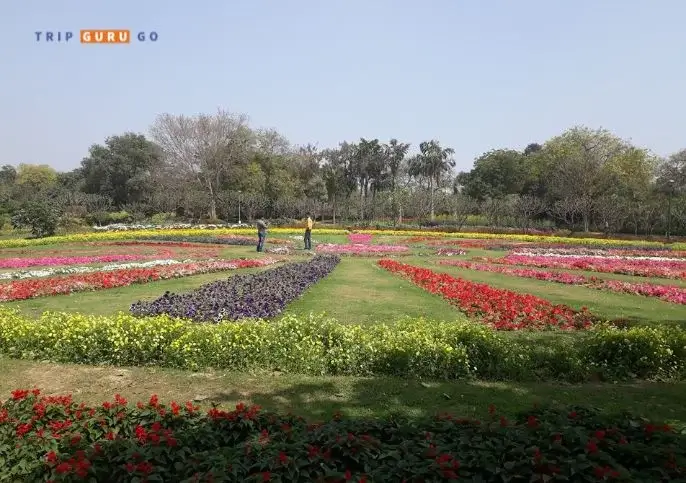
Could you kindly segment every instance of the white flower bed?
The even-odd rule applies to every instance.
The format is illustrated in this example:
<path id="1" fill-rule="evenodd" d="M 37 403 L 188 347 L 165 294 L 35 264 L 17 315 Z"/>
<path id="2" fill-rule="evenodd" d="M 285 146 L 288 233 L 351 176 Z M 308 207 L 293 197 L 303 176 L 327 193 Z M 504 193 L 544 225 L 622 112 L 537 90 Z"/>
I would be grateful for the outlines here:
<path id="1" fill-rule="evenodd" d="M 193 260 L 187 260 L 181 261 L 170 259 L 161 259 L 144 262 L 135 262 L 110 264 L 99 267 L 85 266 L 50 268 L 35 270 L 28 270 L 0 273 L 0 280 L 9 280 L 37 278 L 61 275 L 79 274 L 92 272 L 109 271 L 122 269 L 147 268 L 164 265 L 171 265 L 190 262 Z"/>
<path id="2" fill-rule="evenodd" d="M 209 229 L 207 230 L 222 228 L 249 228 L 253 226 L 245 223 L 237 224 L 202 224 L 176 223 L 163 225 L 145 224 L 123 224 L 120 223 L 103 226 L 93 226 L 94 231 L 124 231 L 147 230 L 192 229 Z"/>
<path id="3" fill-rule="evenodd" d="M 641 260 L 664 261 L 669 261 L 686 262 L 686 259 L 681 258 L 650 256 L 635 256 L 611 255 L 606 252 L 598 251 L 592 254 L 565 253 L 555 252 L 548 252 L 541 250 L 517 250 L 512 252 L 512 255 L 518 256 L 533 257 L 567 258 L 582 258 L 589 257 L 622 260 Z"/>

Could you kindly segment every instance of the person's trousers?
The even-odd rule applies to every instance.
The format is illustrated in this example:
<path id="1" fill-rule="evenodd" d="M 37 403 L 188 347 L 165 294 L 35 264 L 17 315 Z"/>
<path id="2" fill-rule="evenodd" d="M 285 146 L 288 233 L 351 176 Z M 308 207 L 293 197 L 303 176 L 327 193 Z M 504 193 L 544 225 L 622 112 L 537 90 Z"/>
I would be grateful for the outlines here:
<path id="1" fill-rule="evenodd" d="M 261 252 L 264 250 L 264 246 L 266 235 L 265 233 L 258 233 L 258 237 L 257 252 Z"/>
<path id="2" fill-rule="evenodd" d="M 311 230 L 307 229 L 306 229 L 304 237 L 305 249 L 309 250 L 310 248 L 311 250 Z"/>

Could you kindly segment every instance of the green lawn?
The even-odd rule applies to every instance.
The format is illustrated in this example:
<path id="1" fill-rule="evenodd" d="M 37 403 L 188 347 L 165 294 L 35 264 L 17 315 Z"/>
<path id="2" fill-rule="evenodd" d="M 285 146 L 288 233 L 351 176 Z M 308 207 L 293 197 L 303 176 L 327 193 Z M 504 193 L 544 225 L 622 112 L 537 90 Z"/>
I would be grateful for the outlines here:
<path id="1" fill-rule="evenodd" d="M 343 323 L 360 323 L 389 322 L 405 316 L 417 317 L 422 316 L 436 320 L 453 320 L 464 317 L 458 310 L 438 296 L 429 293 L 411 283 L 391 274 L 377 266 L 377 259 L 363 258 L 343 257 L 337 268 L 327 277 L 312 287 L 299 299 L 290 304 L 286 310 L 286 314 L 305 314 L 326 312 L 330 316 Z"/>
<path id="2" fill-rule="evenodd" d="M 213 372 L 192 373 L 154 368 L 124 368 L 53 364 L 0 358 L 0 399 L 8 397 L 11 389 L 37 387 L 50 394 L 73 393 L 76 400 L 97 403 L 111 398 L 118 392 L 131 401 L 147 400 L 154 392 L 165 402 L 197 399 L 206 408 L 213 402 L 229 407 L 240 401 L 258 404 L 269 410 L 290 411 L 311 419 L 323 419 L 338 411 L 350 417 L 382 417 L 392 415 L 419 417 L 446 411 L 461 416 L 485 416 L 489 404 L 493 404 L 506 416 L 539 404 L 558 403 L 596 407 L 610 414 L 626 410 L 655 419 L 682 425 L 686 423 L 686 383 L 669 384 L 653 383 L 568 385 L 548 383 L 524 383 L 442 382 L 407 380 L 392 378 L 310 377 L 276 373 L 260 374 Z"/>

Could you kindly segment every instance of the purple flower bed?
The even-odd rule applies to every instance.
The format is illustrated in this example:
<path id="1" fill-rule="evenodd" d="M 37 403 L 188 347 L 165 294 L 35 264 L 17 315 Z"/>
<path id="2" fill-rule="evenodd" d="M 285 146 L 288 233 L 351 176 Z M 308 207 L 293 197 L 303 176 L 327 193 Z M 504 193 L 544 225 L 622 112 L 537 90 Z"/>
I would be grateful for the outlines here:
<path id="1" fill-rule="evenodd" d="M 138 316 L 145 316 L 165 314 L 175 317 L 190 319 L 197 322 L 219 322 L 223 320 L 235 320 L 247 318 L 269 318 L 277 315 L 283 311 L 286 305 L 298 297 L 308 288 L 329 274 L 340 261 L 340 257 L 333 255 L 317 255 L 308 261 L 290 264 L 255 274 L 236 275 L 224 280 L 208 283 L 191 292 L 178 294 L 168 292 L 154 301 L 139 301 L 131 305 L 130 312 Z"/>

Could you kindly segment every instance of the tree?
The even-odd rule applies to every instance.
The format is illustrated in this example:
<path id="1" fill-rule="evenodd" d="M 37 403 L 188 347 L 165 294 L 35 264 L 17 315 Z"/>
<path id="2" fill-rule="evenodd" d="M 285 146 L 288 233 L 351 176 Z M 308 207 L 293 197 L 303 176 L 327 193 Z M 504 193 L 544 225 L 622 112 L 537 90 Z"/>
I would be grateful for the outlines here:
<path id="1" fill-rule="evenodd" d="M 455 166 L 455 162 L 452 158 L 454 151 L 452 148 L 442 148 L 439 142 L 435 140 L 420 143 L 420 153 L 415 156 L 411 161 L 409 171 L 412 176 L 425 178 L 428 182 L 428 187 L 430 195 L 430 218 L 433 222 L 435 218 L 434 200 L 435 198 L 435 188 L 439 185 L 444 174 L 448 173 Z"/>
<path id="2" fill-rule="evenodd" d="M 195 181 L 198 187 L 205 191 L 209 200 L 208 214 L 211 219 L 217 219 L 217 205 L 219 194 L 231 168 L 237 165 L 246 163 L 254 144 L 254 134 L 248 125 L 248 117 L 242 114 L 233 114 L 221 109 L 214 115 L 200 114 L 192 117 L 181 115 L 161 114 L 151 128 L 152 138 L 162 149 L 166 161 L 175 168 L 181 176 Z"/>
<path id="3" fill-rule="evenodd" d="M 56 170 L 48 165 L 41 165 L 27 164 L 21 163 L 16 171 L 16 176 L 15 183 L 23 189 L 33 192 L 42 191 L 48 189 L 56 184 L 58 177 Z"/>
<path id="4" fill-rule="evenodd" d="M 453 193 L 448 199 L 448 203 L 454 219 L 455 225 L 458 231 L 462 228 L 467 221 L 470 215 L 474 214 L 478 209 L 478 202 L 472 198 L 459 193 Z"/>
<path id="5" fill-rule="evenodd" d="M 331 203 L 333 212 L 333 222 L 336 223 L 336 216 L 338 212 L 339 203 L 343 200 L 348 198 L 355 188 L 355 180 L 352 165 L 355 147 L 345 142 L 340 144 L 339 148 L 326 150 L 322 152 L 322 172 L 328 201 Z"/>
<path id="6" fill-rule="evenodd" d="M 524 150 L 524 155 L 527 156 L 534 154 L 542 150 L 543 147 L 540 144 L 536 143 L 529 143 Z"/>
<path id="7" fill-rule="evenodd" d="M 160 149 L 143 135 L 129 132 L 124 134 L 108 137 L 105 141 L 105 145 L 94 144 L 89 150 L 89 156 L 82 160 L 79 172 L 83 179 L 83 190 L 87 193 L 104 195 L 112 199 L 114 205 L 119 208 L 126 204 L 143 201 L 152 190 L 155 183 L 154 174 L 160 169 L 161 161 L 161 154 Z"/>
<path id="8" fill-rule="evenodd" d="M 497 149 L 483 154 L 475 160 L 474 167 L 469 173 L 462 173 L 458 177 L 464 194 L 479 200 L 484 200 L 488 198 L 500 198 L 512 194 L 522 193 L 526 177 L 524 170 L 524 155 L 517 151 L 509 149 Z"/>
<path id="9" fill-rule="evenodd" d="M 544 150 L 549 159 L 547 176 L 550 180 L 550 189 L 553 199 L 574 199 L 580 214 L 584 231 L 589 231 L 594 205 L 597 199 L 613 187 L 617 178 L 611 169 L 617 158 L 625 155 L 633 147 L 604 129 L 592 130 L 585 127 L 575 127 L 545 143 Z"/>
<path id="10" fill-rule="evenodd" d="M 24 204 L 22 208 L 12 217 L 11 222 L 13 227 L 18 228 L 29 228 L 33 236 L 37 238 L 45 237 L 54 235 L 59 221 L 59 213 L 48 201 L 30 201 Z"/>
<path id="11" fill-rule="evenodd" d="M 529 229 L 533 219 L 544 211 L 545 207 L 542 201 L 538 198 L 529 194 L 520 195 L 514 194 L 511 199 L 511 208 L 520 228 L 525 232 Z"/>

